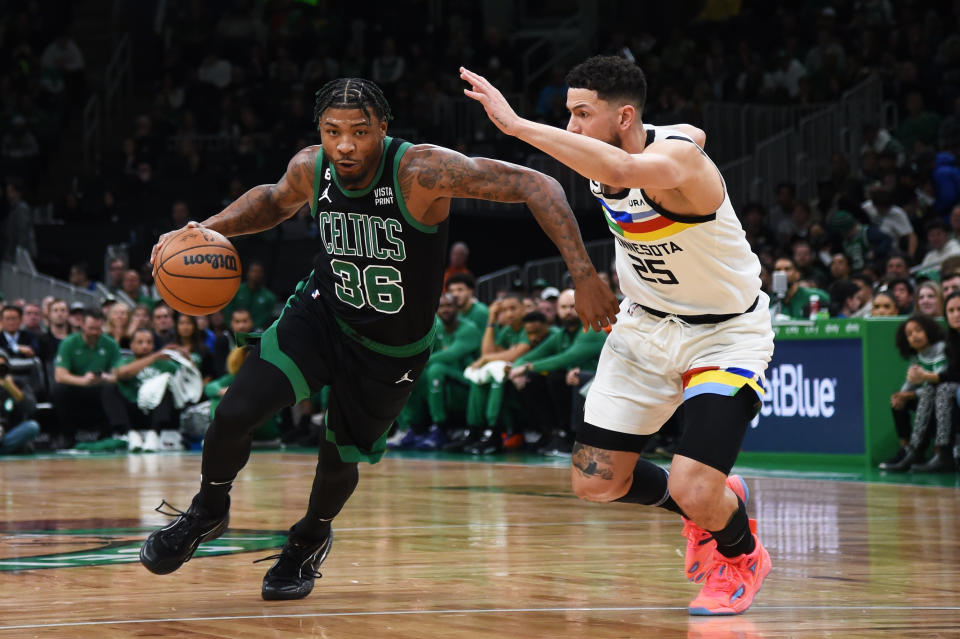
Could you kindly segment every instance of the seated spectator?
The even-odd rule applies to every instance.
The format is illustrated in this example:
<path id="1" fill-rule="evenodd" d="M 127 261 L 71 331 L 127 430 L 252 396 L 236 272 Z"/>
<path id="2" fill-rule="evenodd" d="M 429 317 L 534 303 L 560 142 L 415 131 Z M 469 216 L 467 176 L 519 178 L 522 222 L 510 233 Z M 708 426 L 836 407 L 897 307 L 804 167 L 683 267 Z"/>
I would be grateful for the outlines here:
<path id="1" fill-rule="evenodd" d="M 96 291 L 96 283 L 90 280 L 88 266 L 85 262 L 79 262 L 74 264 L 70 267 L 68 279 L 69 283 L 84 290 L 91 291 Z"/>
<path id="2" fill-rule="evenodd" d="M 469 248 L 467 244 L 462 242 L 456 242 L 450 247 L 448 265 L 444 271 L 444 289 L 448 285 L 452 276 L 457 275 L 468 275 L 473 276 L 467 264 L 469 257 Z"/>
<path id="3" fill-rule="evenodd" d="M 908 154 L 914 154 L 917 145 L 930 146 L 935 145 L 941 118 L 937 113 L 926 109 L 922 92 L 918 90 L 911 90 L 906 97 L 906 113 L 895 133 L 896 138 L 902 143 Z"/>
<path id="4" fill-rule="evenodd" d="M 236 335 L 242 333 L 250 333 L 253 329 L 253 321 L 249 310 L 242 308 L 236 308 L 231 311 L 229 330 L 222 331 L 215 339 L 213 354 L 213 364 L 216 378 L 227 374 L 227 357 L 237 345 Z"/>
<path id="5" fill-rule="evenodd" d="M 925 280 L 918 285 L 916 289 L 915 300 L 916 312 L 927 317 L 938 318 L 943 315 L 942 301 L 940 287 L 937 283 L 931 280 Z"/>
<path id="6" fill-rule="evenodd" d="M 858 286 L 860 301 L 860 308 L 854 315 L 854 317 L 866 317 L 870 316 L 872 308 L 873 288 L 873 279 L 868 275 L 862 272 L 852 275 L 850 279 Z"/>
<path id="7" fill-rule="evenodd" d="M 828 229 L 841 238 L 844 252 L 850 260 L 851 267 L 855 272 L 875 263 L 883 263 L 892 248 L 892 240 L 890 236 L 871 225 L 863 225 L 850 213 L 841 209 L 834 212 L 827 221 Z"/>
<path id="8" fill-rule="evenodd" d="M 810 302 L 813 297 L 817 297 L 822 308 L 829 308 L 830 298 L 827 292 L 817 288 L 802 287 L 799 283 L 800 275 L 791 258 L 781 257 L 776 260 L 773 270 L 785 272 L 788 286 L 786 294 L 782 300 L 771 297 L 771 306 L 779 305 L 778 314 L 785 315 L 794 319 L 807 319 L 810 314 Z"/>
<path id="9" fill-rule="evenodd" d="M 212 355 L 205 346 L 196 318 L 179 312 L 176 319 L 176 340 L 168 345 L 175 345 L 186 354 L 201 373 L 204 385 L 214 379 L 215 373 Z"/>
<path id="10" fill-rule="evenodd" d="M 556 287 L 548 286 L 542 290 L 537 305 L 537 310 L 544 314 L 549 325 L 558 325 L 558 319 L 557 302 L 560 292 Z"/>
<path id="11" fill-rule="evenodd" d="M 452 442 L 454 446 L 465 443 L 467 431 L 461 428 L 457 433 L 450 433 L 450 414 L 465 415 L 470 383 L 464 375 L 464 369 L 479 356 L 482 337 L 480 329 L 468 319 L 459 316 L 454 298 L 450 293 L 443 293 L 440 298 L 437 315 L 442 326 L 437 335 L 431 354 L 423 373 L 415 384 L 409 400 L 397 419 L 400 429 L 406 432 L 391 447 L 403 449 L 436 450 Z"/>
<path id="12" fill-rule="evenodd" d="M 851 278 L 851 270 L 849 260 L 844 253 L 839 252 L 832 255 L 829 269 L 831 281 L 835 282 Z"/>
<path id="13" fill-rule="evenodd" d="M 529 341 L 524 330 L 521 297 L 518 293 L 507 293 L 490 305 L 481 345 L 481 356 L 471 364 L 465 374 L 468 379 L 473 378 L 468 398 L 466 421 L 472 432 L 463 451 L 472 454 L 491 454 L 502 450 L 503 425 L 500 421 L 506 363 L 510 363 L 530 350 Z"/>
<path id="14" fill-rule="evenodd" d="M 933 219 L 925 226 L 928 248 L 920 265 L 924 269 L 934 269 L 939 268 L 945 259 L 952 256 L 960 255 L 960 241 L 950 238 L 946 223 L 940 219 Z"/>
<path id="15" fill-rule="evenodd" d="M 898 315 L 896 303 L 892 295 L 889 292 L 883 291 L 875 294 L 871 303 L 871 312 L 870 317 L 894 317 Z"/>
<path id="16" fill-rule="evenodd" d="M 911 315 L 914 311 L 914 288 L 909 279 L 895 279 L 887 283 L 887 289 L 894 300 L 896 304 L 897 314 L 902 315 Z"/>
<path id="17" fill-rule="evenodd" d="M 26 330 L 21 330 L 23 311 L 19 305 L 6 304 L 0 312 L 0 326 L 2 326 L 3 347 L 10 356 L 16 358 L 31 358 L 36 356 L 39 350 L 37 336 Z"/>
<path id="18" fill-rule="evenodd" d="M 277 298 L 270 290 L 265 287 L 265 272 L 263 264 L 257 261 L 252 261 L 247 266 L 246 280 L 240 286 L 236 294 L 224 310 L 227 314 L 235 308 L 245 308 L 250 311 L 255 329 L 266 329 L 273 321 Z"/>
<path id="19" fill-rule="evenodd" d="M 942 275 L 941 280 L 941 286 L 943 298 L 945 300 L 954 292 L 960 291 L 960 271 L 952 272 Z"/>
<path id="20" fill-rule="evenodd" d="M 809 282 L 813 287 L 820 288 L 824 288 L 828 281 L 827 272 L 819 262 L 817 256 L 808 240 L 802 238 L 794 241 L 792 245 L 792 251 L 793 261 L 800 274 L 800 281 Z"/>
<path id="21" fill-rule="evenodd" d="M 63 445 L 69 444 L 83 430 L 94 430 L 106 435 L 105 428 L 107 421 L 102 402 L 103 386 L 117 383 L 113 371 L 121 357 L 120 348 L 112 338 L 103 334 L 103 316 L 98 309 L 86 309 L 83 314 L 82 331 L 67 337 L 60 343 L 55 361 L 55 386 L 53 395 L 62 435 L 66 440 Z"/>
<path id="22" fill-rule="evenodd" d="M 573 289 L 567 289 L 560 294 L 557 303 L 557 312 L 561 330 L 554 332 L 524 355 L 516 359 L 509 373 L 510 380 L 522 391 L 521 396 L 526 407 L 536 407 L 526 412 L 538 418 L 540 429 L 544 436 L 538 452 L 552 455 L 570 453 L 575 435 L 572 422 L 573 388 L 566 383 L 567 373 L 572 368 L 595 370 L 601 349 L 605 341 L 606 333 L 592 330 L 584 331 L 574 304 L 575 294 Z"/>
<path id="23" fill-rule="evenodd" d="M 108 264 L 107 275 L 103 284 L 109 292 L 114 295 L 119 292 L 123 292 L 123 282 L 125 274 L 128 269 L 127 260 L 123 257 L 117 256 L 110 259 Z M 137 298 L 131 298 L 135 303 Z"/>
<path id="24" fill-rule="evenodd" d="M 32 302 L 28 302 L 23 305 L 23 317 L 21 329 L 27 331 L 38 338 L 45 331 L 44 322 L 44 316 L 40 306 Z"/>
<path id="25" fill-rule="evenodd" d="M 8 355 L 0 349 L 0 455 L 33 452 L 32 442 L 40 434 L 40 426 L 31 417 L 35 408 L 35 401 L 20 389 L 12 376 Z"/>
<path id="26" fill-rule="evenodd" d="M 938 423 L 937 430 L 944 430 L 948 436 L 952 435 L 952 411 L 946 407 L 950 403 L 955 403 L 957 385 L 950 383 L 939 384 L 939 375 L 948 368 L 942 332 L 936 319 L 915 315 L 904 321 L 898 328 L 896 335 L 896 346 L 902 357 L 910 362 L 906 379 L 900 390 L 891 396 L 891 404 L 901 448 L 895 457 L 880 464 L 879 469 L 894 472 L 902 472 L 908 470 L 920 461 L 929 442 L 928 436 L 929 424 L 935 417 Z M 910 408 L 916 408 L 912 428 L 910 424 Z M 938 404 L 942 407 L 933 414 Z"/>
<path id="27" fill-rule="evenodd" d="M 897 279 L 910 279 L 910 273 L 906 259 L 900 252 L 893 252 L 887 259 L 885 263 L 885 269 L 883 279 L 888 282 Z"/>
<path id="28" fill-rule="evenodd" d="M 945 352 L 947 363 L 946 370 L 937 373 L 929 372 L 918 366 L 908 369 L 908 382 L 934 384 L 937 389 L 935 397 L 936 431 L 934 439 L 934 454 L 926 463 L 915 463 L 910 469 L 916 472 L 940 472 L 953 470 L 960 459 L 955 459 L 957 448 L 951 456 L 951 448 L 955 441 L 954 426 L 957 407 L 957 392 L 960 387 L 960 292 L 953 292 L 945 301 L 945 317 L 947 326 L 945 344 Z M 922 453 L 922 449 L 918 449 L 917 453 Z"/>
<path id="29" fill-rule="evenodd" d="M 475 281 L 474 277 L 468 273 L 452 274 L 444 287 L 454 298 L 461 316 L 471 320 L 478 328 L 482 329 L 488 321 L 489 311 L 488 306 L 480 302 L 474 297 Z"/>
<path id="30" fill-rule="evenodd" d="M 144 305 L 151 311 L 156 302 L 148 293 L 146 287 L 142 285 L 140 275 L 138 271 L 134 269 L 129 269 L 124 272 L 122 282 L 122 291 L 137 305 Z"/>
<path id="31" fill-rule="evenodd" d="M 831 284 L 829 291 L 830 301 L 830 316 L 838 318 L 852 318 L 859 309 L 861 304 L 860 291 L 859 286 L 850 280 L 849 279 L 839 280 Z"/>
<path id="32" fill-rule="evenodd" d="M 872 225 L 893 238 L 897 249 L 904 252 L 912 261 L 917 257 L 918 239 L 908 215 L 904 209 L 894 203 L 894 194 L 892 190 L 880 187 L 872 189 L 871 198 L 860 205 Z"/>
<path id="33" fill-rule="evenodd" d="M 61 299 L 54 299 L 51 303 L 49 308 L 47 329 L 38 338 L 39 349 L 38 354 L 45 367 L 49 367 L 48 387 L 52 386 L 53 376 L 52 365 L 60 342 L 70 334 L 70 326 L 68 322 L 69 311 L 67 303 Z"/>
<path id="34" fill-rule="evenodd" d="M 157 348 L 161 348 L 169 343 L 177 343 L 177 337 L 173 310 L 164 303 L 158 303 L 154 308 L 152 312 L 152 326 L 155 337 L 155 344 Z"/>
<path id="35" fill-rule="evenodd" d="M 130 309 L 125 302 L 115 301 L 110 307 L 106 314 L 107 317 L 104 328 L 104 333 L 113 338 L 122 349 L 129 349 L 131 344 L 131 335 L 127 333 L 130 325 Z"/>
<path id="36" fill-rule="evenodd" d="M 153 332 L 145 327 L 134 332 L 130 347 L 133 354 L 119 358 L 113 372 L 118 383 L 105 386 L 102 393 L 103 408 L 111 429 L 116 433 L 125 433 L 130 450 L 156 451 L 162 449 L 158 431 L 164 431 L 178 429 L 178 415 L 171 390 L 167 387 L 154 407 L 143 409 L 138 400 L 141 387 L 145 381 L 164 373 L 174 374 L 180 365 L 171 360 L 166 349 L 155 351 Z"/>
<path id="37" fill-rule="evenodd" d="M 85 305 L 81 302 L 74 302 L 70 304 L 67 320 L 70 332 L 73 333 L 77 333 L 82 330 L 84 313 L 86 309 Z"/>

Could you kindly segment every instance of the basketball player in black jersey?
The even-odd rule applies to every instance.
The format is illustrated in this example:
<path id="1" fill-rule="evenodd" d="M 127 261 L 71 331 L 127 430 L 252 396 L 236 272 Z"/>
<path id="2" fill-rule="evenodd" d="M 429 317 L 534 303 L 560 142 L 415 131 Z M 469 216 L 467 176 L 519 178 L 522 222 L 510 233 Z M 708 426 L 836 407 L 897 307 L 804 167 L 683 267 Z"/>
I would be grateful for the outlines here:
<path id="1" fill-rule="evenodd" d="M 322 143 L 297 152 L 277 184 L 256 186 L 201 225 L 230 237 L 272 229 L 308 204 L 319 227 L 319 256 L 311 273 L 298 285 L 281 314 L 247 358 L 217 410 L 204 442 L 200 491 L 173 523 L 151 534 L 141 548 L 140 559 L 145 567 L 158 575 L 173 572 L 190 559 L 199 544 L 220 536 L 228 526 L 231 484 L 250 456 L 252 432 L 268 417 L 328 384 L 331 388 L 326 428 L 306 515 L 292 526 L 287 542 L 262 581 L 263 599 L 299 599 L 308 595 L 334 540 L 330 524 L 358 485 L 358 462 L 376 463 L 384 452 L 387 431 L 400 411 L 427 361 L 441 286 L 450 202 L 455 197 L 526 203 L 565 260 L 577 288 L 577 314 L 597 330 L 614 322 L 619 307 L 610 289 L 601 282 L 584 249 L 576 222 L 558 182 L 530 169 L 498 161 L 469 157 L 442 147 L 412 144 L 386 135 L 391 109 L 377 85 L 362 79 L 336 79 L 317 92 L 315 116 Z M 152 260 L 177 230 L 162 235 L 153 250 Z"/>

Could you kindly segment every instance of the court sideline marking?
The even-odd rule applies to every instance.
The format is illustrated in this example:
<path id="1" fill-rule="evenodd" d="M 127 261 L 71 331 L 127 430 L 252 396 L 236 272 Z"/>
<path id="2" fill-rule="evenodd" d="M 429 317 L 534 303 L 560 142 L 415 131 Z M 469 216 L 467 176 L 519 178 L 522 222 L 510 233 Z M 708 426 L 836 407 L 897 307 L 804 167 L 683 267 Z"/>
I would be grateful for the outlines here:
<path id="1" fill-rule="evenodd" d="M 653 612 L 686 611 L 686 607 L 550 607 L 546 608 L 510 608 L 372 611 L 249 615 L 226 615 L 222 616 L 111 620 L 0 626 L 0 631 L 9 630 L 91 626 L 95 626 L 187 622 L 229 621 L 240 620 L 325 618 L 404 615 L 482 614 L 594 612 Z M 852 606 L 753 606 L 753 610 L 760 612 L 765 611 L 857 611 L 866 612 L 889 611 L 960 611 L 960 606 L 886 606 L 882 605 L 868 606 L 850 605 Z"/>

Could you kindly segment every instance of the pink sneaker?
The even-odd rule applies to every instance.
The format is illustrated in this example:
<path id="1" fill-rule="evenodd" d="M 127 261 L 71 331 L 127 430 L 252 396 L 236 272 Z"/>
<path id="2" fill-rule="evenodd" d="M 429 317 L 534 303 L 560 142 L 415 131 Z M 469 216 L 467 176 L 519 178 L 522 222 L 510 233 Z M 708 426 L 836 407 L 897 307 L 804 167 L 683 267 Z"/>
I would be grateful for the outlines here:
<path id="1" fill-rule="evenodd" d="M 700 583 L 712 565 L 713 550 L 717 547 L 711 533 L 698 526 L 689 519 L 682 517 L 684 524 L 682 535 L 687 538 L 687 545 L 685 557 L 685 574 L 688 580 Z M 726 480 L 726 484 L 745 504 L 749 498 L 749 490 L 743 478 L 738 475 L 729 475 Z M 756 533 L 755 521 L 751 521 L 751 530 Z"/>
<path id="2" fill-rule="evenodd" d="M 752 553 L 734 558 L 728 558 L 714 550 L 713 566 L 706 576 L 700 593 L 689 605 L 689 615 L 734 615 L 742 613 L 748 609 L 771 569 L 771 562 L 769 554 L 754 533 L 756 547 Z"/>

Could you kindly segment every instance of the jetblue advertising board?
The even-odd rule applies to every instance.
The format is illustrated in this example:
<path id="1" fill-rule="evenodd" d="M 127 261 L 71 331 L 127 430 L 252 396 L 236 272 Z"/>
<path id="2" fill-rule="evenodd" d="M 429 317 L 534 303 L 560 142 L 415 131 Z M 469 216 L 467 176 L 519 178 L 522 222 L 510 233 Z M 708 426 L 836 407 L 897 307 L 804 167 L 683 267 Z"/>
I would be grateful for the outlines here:
<path id="1" fill-rule="evenodd" d="M 766 372 L 766 393 L 759 416 L 750 424 L 743 445 L 743 451 L 850 454 L 865 453 L 863 407 L 861 339 L 841 339 L 815 340 L 780 340 L 776 342 L 773 358 Z"/>

